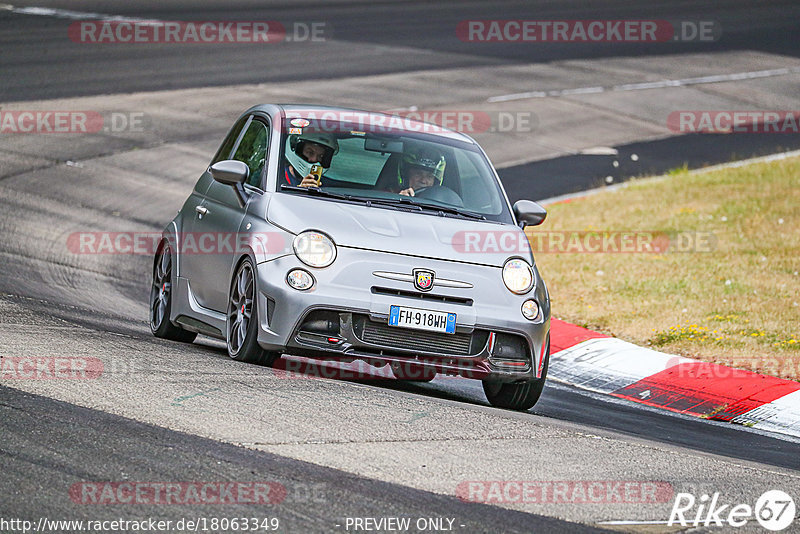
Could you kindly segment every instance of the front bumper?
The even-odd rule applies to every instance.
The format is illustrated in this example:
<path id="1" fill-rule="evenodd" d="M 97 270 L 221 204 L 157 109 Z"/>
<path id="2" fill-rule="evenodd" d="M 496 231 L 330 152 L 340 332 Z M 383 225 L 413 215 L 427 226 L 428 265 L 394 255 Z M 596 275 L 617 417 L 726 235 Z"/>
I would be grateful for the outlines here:
<path id="1" fill-rule="evenodd" d="M 265 349 L 318 358 L 332 358 L 345 361 L 360 359 L 375 365 L 389 363 L 412 364 L 441 373 L 479 379 L 510 382 L 527 381 L 540 377 L 546 355 L 550 322 L 550 304 L 544 284 L 536 273 L 536 287 L 525 295 L 514 295 L 504 287 L 500 268 L 339 247 L 339 256 L 334 264 L 324 269 L 313 269 L 305 266 L 293 255 L 258 264 L 259 311 L 258 343 Z M 389 309 L 392 304 L 457 314 L 455 334 L 446 334 L 388 326 Z M 429 292 L 419 292 L 409 283 L 376 276 L 375 272 L 411 273 L 413 268 L 425 268 L 435 271 L 436 279 L 455 280 L 469 284 L 467 288 L 435 287 Z M 286 281 L 287 272 L 295 268 L 303 268 L 315 277 L 315 285 L 307 291 L 294 290 Z M 520 312 L 522 302 L 535 297 L 542 311 L 536 321 L 527 321 Z"/>

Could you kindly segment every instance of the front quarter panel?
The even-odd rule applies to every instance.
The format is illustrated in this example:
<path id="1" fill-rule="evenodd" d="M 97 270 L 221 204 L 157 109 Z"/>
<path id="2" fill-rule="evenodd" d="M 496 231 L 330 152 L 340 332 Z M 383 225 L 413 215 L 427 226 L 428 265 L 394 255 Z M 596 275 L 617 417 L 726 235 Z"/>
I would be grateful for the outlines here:
<path id="1" fill-rule="evenodd" d="M 238 238 L 242 252 L 247 251 L 256 264 L 271 261 L 282 256 L 293 254 L 292 243 L 295 235 L 270 222 L 266 218 L 267 209 L 275 193 L 260 193 L 258 198 L 248 203 L 247 209 L 238 232 Z"/>

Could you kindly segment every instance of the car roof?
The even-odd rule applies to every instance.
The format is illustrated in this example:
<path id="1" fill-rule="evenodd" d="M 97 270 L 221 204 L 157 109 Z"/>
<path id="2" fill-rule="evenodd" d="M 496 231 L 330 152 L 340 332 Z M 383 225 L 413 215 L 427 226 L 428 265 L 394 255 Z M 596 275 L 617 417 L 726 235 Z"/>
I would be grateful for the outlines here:
<path id="1" fill-rule="evenodd" d="M 413 112 L 402 112 L 399 111 L 395 114 L 358 109 L 332 106 L 300 104 L 265 104 L 251 108 L 248 112 L 257 110 L 271 112 L 277 109 L 284 116 L 288 115 L 307 118 L 316 117 L 323 118 L 326 114 L 335 113 L 342 113 L 344 118 L 351 116 L 357 116 L 359 121 L 363 121 L 368 124 L 379 125 L 386 124 L 387 119 L 391 121 L 391 129 L 395 132 L 407 131 L 411 133 L 423 132 L 430 135 L 459 141 L 471 144 L 477 144 L 470 136 L 435 124 L 414 119 Z M 407 115 L 412 113 L 412 117 Z"/>

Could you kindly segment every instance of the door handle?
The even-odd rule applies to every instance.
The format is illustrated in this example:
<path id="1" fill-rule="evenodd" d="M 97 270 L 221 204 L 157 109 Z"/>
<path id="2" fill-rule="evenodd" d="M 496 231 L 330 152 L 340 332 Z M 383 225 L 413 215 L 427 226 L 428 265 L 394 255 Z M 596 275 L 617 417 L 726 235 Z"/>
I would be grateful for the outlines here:
<path id="1" fill-rule="evenodd" d="M 195 206 L 195 210 L 201 217 L 207 214 L 209 210 L 205 207 L 201 205 Z"/>

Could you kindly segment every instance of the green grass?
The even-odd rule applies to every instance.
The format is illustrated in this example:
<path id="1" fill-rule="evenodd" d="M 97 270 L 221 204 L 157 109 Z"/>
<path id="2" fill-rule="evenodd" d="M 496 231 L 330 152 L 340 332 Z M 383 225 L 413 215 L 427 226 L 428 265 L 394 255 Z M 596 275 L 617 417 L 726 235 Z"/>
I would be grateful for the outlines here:
<path id="1" fill-rule="evenodd" d="M 692 174 L 683 169 L 672 170 L 665 179 L 632 181 L 627 187 L 550 206 L 547 221 L 540 227 L 525 229 L 530 234 L 535 232 L 608 231 L 667 232 L 673 244 L 677 237 L 709 239 L 713 246 L 681 252 L 671 250 L 665 253 L 571 253 L 537 252 L 536 260 L 550 290 L 554 316 L 644 345 L 652 345 L 659 350 L 796 380 L 800 379 L 800 188 L 800 158 Z"/>

